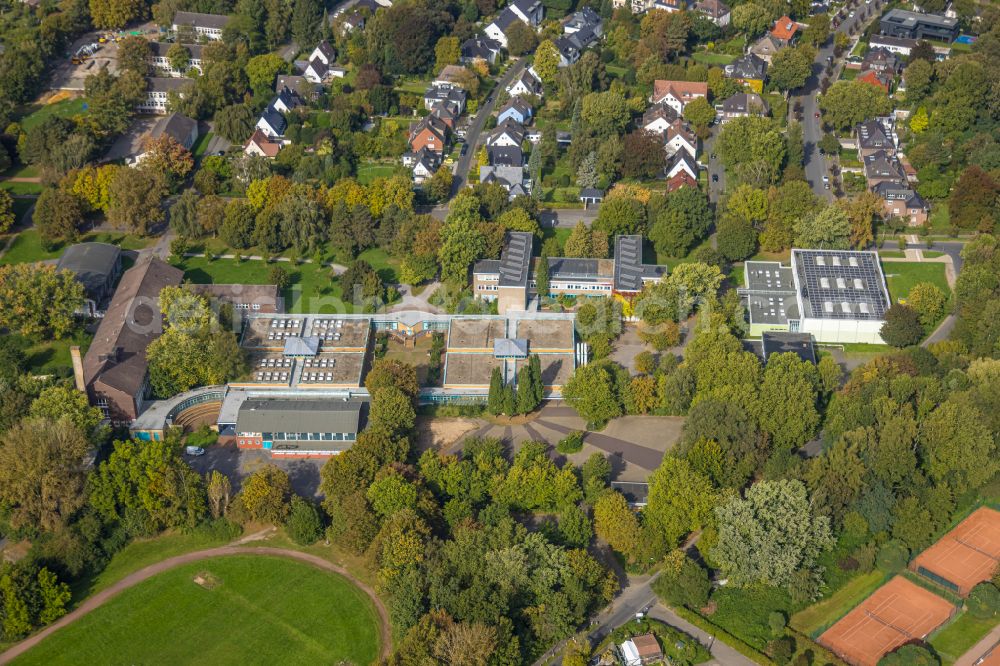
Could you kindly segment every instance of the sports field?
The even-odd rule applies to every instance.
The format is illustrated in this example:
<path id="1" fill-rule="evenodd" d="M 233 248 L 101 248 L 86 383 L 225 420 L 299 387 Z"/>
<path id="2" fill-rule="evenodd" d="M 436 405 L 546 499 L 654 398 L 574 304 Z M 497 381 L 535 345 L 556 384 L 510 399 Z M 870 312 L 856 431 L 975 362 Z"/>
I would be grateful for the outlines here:
<path id="1" fill-rule="evenodd" d="M 942 626 L 957 610 L 950 602 L 900 576 L 896 576 L 819 637 L 819 643 L 832 651 L 849 663 L 858 666 L 875 666 L 884 655 L 905 643 L 923 639 L 935 629 Z"/>
<path id="2" fill-rule="evenodd" d="M 69 626 L 58 631 L 14 662 L 18 664 L 263 664 L 372 663 L 380 653 L 378 617 L 367 596 L 345 579 L 306 564 L 282 558 L 243 555 L 210 559 L 177 567 L 130 588 Z"/>

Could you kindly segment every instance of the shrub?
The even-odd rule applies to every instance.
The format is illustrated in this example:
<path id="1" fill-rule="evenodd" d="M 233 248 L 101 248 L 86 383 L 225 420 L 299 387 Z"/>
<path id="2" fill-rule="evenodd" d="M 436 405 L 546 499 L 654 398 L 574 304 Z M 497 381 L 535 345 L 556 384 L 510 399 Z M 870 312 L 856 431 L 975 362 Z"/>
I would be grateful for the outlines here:
<path id="1" fill-rule="evenodd" d="M 971 592 L 966 602 L 970 613 L 975 617 L 981 619 L 986 619 L 994 617 L 1000 609 L 1000 590 L 993 584 L 989 582 L 984 582 L 975 586 Z"/>
<path id="2" fill-rule="evenodd" d="M 876 560 L 876 566 L 882 571 L 888 573 L 894 573 L 902 570 L 907 565 L 909 558 L 909 550 L 900 540 L 892 540 L 885 543 L 879 550 Z"/>
<path id="3" fill-rule="evenodd" d="M 314 504 L 298 496 L 293 496 L 291 506 L 291 511 L 286 524 L 286 528 L 290 537 L 299 545 L 309 545 L 315 543 L 320 537 L 323 531 L 322 520 Z"/>
<path id="4" fill-rule="evenodd" d="M 562 454 L 571 454 L 576 453 L 582 450 L 584 432 L 580 431 L 573 431 L 557 443 L 556 450 Z"/>

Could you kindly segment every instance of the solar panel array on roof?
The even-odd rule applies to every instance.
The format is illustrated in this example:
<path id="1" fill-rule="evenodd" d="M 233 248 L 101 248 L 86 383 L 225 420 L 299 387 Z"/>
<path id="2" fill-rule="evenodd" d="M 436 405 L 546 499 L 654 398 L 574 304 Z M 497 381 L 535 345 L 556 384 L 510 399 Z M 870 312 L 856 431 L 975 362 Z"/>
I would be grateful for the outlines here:
<path id="1" fill-rule="evenodd" d="M 499 274 L 499 287 L 527 287 L 531 259 L 533 236 L 528 232 L 508 232 L 507 239 L 500 261 Z"/>
<path id="2" fill-rule="evenodd" d="M 877 255 L 868 251 L 805 250 L 792 249 L 792 265 L 803 309 L 802 317 L 811 318 L 869 320 L 882 320 L 890 304 L 883 274 Z"/>
<path id="3" fill-rule="evenodd" d="M 642 290 L 643 281 L 642 250 L 642 237 L 638 235 L 623 236 L 616 237 L 615 248 L 615 264 L 614 287 L 615 291 L 637 292 Z"/>

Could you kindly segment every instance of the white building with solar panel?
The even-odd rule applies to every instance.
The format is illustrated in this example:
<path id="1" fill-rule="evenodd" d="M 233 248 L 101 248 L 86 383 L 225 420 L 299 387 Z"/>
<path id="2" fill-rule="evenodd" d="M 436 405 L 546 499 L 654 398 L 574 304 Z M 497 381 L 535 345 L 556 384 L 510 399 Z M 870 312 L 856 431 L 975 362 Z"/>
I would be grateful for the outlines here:
<path id="1" fill-rule="evenodd" d="M 760 337 L 765 331 L 786 331 L 812 334 L 818 343 L 861 343 L 884 344 L 880 334 L 886 312 L 891 304 L 883 272 L 877 253 L 869 251 L 856 251 L 792 249 L 791 266 L 785 266 L 777 262 L 749 261 L 745 263 L 745 286 L 739 289 L 749 315 L 750 337 Z"/>

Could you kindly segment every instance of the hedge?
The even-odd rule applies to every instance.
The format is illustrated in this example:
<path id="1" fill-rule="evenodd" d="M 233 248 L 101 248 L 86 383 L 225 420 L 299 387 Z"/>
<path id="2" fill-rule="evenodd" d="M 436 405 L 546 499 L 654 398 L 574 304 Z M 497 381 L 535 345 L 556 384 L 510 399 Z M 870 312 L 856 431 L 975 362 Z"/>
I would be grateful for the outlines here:
<path id="1" fill-rule="evenodd" d="M 763 666 L 776 666 L 775 662 L 767 656 L 726 631 L 701 615 L 684 607 L 670 607 L 676 614 L 690 623 L 714 636 L 718 640 L 726 644 L 744 656 Z"/>

